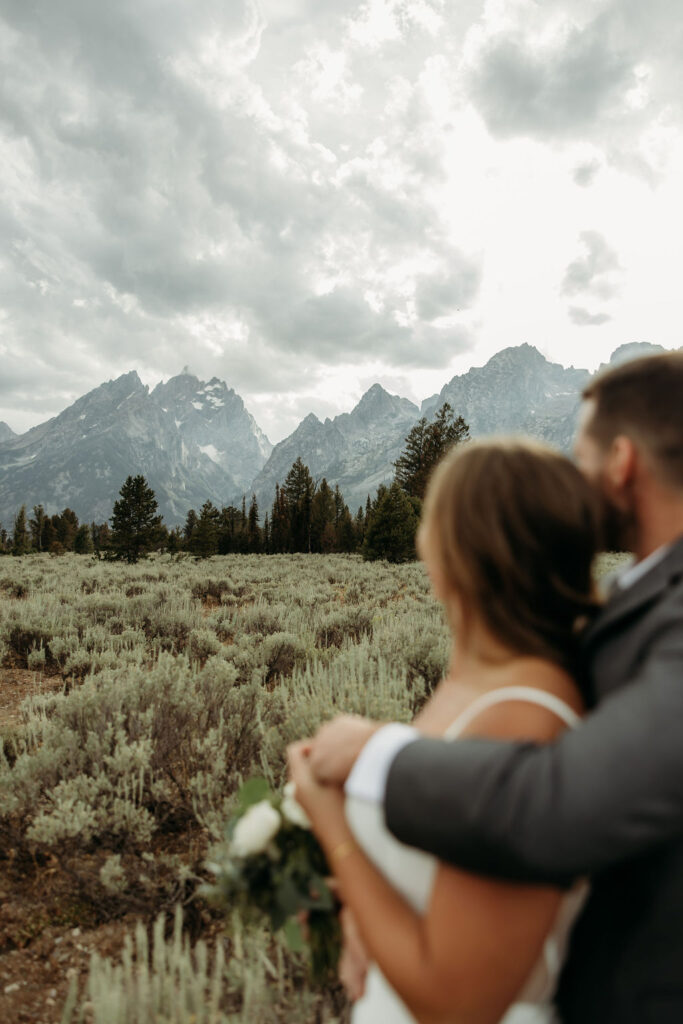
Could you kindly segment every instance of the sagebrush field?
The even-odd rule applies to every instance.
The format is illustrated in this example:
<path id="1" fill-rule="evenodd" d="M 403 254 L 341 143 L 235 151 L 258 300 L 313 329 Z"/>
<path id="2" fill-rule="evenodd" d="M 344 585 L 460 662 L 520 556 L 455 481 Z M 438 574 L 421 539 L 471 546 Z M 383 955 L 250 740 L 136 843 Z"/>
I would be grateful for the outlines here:
<path id="1" fill-rule="evenodd" d="M 204 1022 L 329 1022 L 346 1020 L 347 1008 L 342 991 L 311 992 L 302 958 L 288 953 L 278 938 L 236 919 L 224 921 L 197 896 L 210 846 L 220 839 L 241 782 L 252 774 L 266 774 L 276 786 L 283 781 L 285 746 L 340 710 L 405 721 L 415 714 L 443 673 L 449 650 L 448 631 L 421 564 L 363 563 L 356 555 L 223 556 L 197 562 L 186 556 L 156 556 L 133 567 L 74 555 L 36 556 L 0 560 L 0 1020 L 139 1024 L 150 1021 Z"/>

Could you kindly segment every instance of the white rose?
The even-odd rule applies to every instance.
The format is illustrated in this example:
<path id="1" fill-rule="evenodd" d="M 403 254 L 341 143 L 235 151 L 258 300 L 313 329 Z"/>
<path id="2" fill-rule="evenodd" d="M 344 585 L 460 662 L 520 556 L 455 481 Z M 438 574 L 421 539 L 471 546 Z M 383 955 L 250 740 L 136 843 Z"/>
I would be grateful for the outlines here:
<path id="1" fill-rule="evenodd" d="M 281 816 L 268 800 L 263 800 L 249 808 L 236 824 L 233 834 L 231 846 L 231 852 L 238 857 L 247 857 L 264 852 L 281 827 Z"/>
<path id="2" fill-rule="evenodd" d="M 311 823 L 304 810 L 295 798 L 296 787 L 294 782 L 288 782 L 284 788 L 284 796 L 281 807 L 282 814 L 287 821 L 301 828 L 311 830 Z"/>

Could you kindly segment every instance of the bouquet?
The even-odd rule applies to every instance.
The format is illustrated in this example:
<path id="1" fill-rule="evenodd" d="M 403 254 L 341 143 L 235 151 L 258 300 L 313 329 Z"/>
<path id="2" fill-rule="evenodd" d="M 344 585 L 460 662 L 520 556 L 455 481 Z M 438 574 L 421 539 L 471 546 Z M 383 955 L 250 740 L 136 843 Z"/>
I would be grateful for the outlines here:
<path id="1" fill-rule="evenodd" d="M 297 952 L 309 945 L 312 981 L 323 985 L 336 973 L 341 947 L 341 935 L 338 917 L 339 905 L 327 881 L 330 872 L 322 849 L 311 831 L 307 816 L 294 797 L 294 783 L 288 783 L 282 795 L 273 791 L 265 778 L 254 778 L 245 783 L 239 792 L 239 811 L 226 827 L 226 843 L 214 853 L 216 860 L 206 866 L 215 876 L 215 885 L 204 888 L 204 893 L 216 904 L 226 909 L 238 909 L 246 917 L 267 917 L 274 932 L 281 929 L 291 950 Z M 306 926 L 302 928 L 301 921 L 305 916 Z"/>

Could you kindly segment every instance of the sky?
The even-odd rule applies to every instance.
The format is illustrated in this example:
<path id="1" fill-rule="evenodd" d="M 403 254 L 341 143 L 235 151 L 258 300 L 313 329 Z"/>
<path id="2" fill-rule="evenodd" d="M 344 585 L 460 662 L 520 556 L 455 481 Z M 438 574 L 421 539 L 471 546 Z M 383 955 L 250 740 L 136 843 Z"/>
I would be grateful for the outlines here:
<path id="1" fill-rule="evenodd" d="M 322 418 L 349 410 L 374 382 L 419 403 L 453 377 L 509 345 L 532 344 L 555 362 L 594 369 L 622 343 L 641 341 L 679 347 L 683 253 L 683 24 L 678 0 L 250 0 L 118 0 L 112 5 L 76 0 L 0 0 L 0 233 L 0 417 L 19 433 L 57 413 L 88 390 L 133 368 L 150 387 L 187 367 L 205 381 L 216 375 L 237 391 L 273 443 L 285 437 L 311 410 Z"/>

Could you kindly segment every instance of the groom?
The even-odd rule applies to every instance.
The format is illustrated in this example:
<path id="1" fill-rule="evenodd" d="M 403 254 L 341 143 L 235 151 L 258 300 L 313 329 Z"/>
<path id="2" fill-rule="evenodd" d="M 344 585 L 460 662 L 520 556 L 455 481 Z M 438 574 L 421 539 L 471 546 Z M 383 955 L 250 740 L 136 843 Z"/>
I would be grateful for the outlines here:
<path id="1" fill-rule="evenodd" d="M 347 717 L 322 728 L 312 747 L 311 764 L 321 781 L 346 782 L 347 793 L 383 802 L 388 826 L 399 839 L 464 869 L 507 879 L 566 886 L 581 876 L 592 876 L 591 896 L 574 932 L 557 999 L 562 1024 L 683 1024 L 683 351 L 637 360 L 601 374 L 586 391 L 575 449 L 578 464 L 603 497 L 608 548 L 633 550 L 636 563 L 616 581 L 611 598 L 583 636 L 584 670 L 596 703 L 583 725 L 548 746 L 469 739 L 456 742 L 422 738 L 409 726 L 378 724 Z"/>

